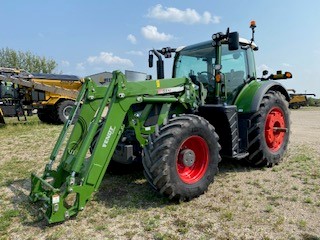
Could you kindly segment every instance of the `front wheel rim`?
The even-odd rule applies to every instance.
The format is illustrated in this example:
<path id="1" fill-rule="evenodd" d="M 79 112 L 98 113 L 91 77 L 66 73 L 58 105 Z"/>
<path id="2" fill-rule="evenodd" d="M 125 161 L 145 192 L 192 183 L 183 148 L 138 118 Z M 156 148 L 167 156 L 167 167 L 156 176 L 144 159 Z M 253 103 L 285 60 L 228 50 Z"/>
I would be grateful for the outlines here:
<path id="1" fill-rule="evenodd" d="M 265 126 L 265 137 L 266 143 L 271 152 L 275 152 L 279 150 L 282 146 L 284 142 L 285 138 L 285 135 L 288 130 L 286 125 L 284 112 L 280 108 L 276 107 L 275 107 L 271 109 L 267 115 Z"/>
<path id="2" fill-rule="evenodd" d="M 206 172 L 208 168 L 209 162 L 209 150 L 208 146 L 206 142 L 202 137 L 198 136 L 192 136 L 188 138 L 180 145 L 176 159 L 176 166 L 178 175 L 181 180 L 185 183 L 189 184 L 193 184 L 197 182 L 202 179 Z"/>

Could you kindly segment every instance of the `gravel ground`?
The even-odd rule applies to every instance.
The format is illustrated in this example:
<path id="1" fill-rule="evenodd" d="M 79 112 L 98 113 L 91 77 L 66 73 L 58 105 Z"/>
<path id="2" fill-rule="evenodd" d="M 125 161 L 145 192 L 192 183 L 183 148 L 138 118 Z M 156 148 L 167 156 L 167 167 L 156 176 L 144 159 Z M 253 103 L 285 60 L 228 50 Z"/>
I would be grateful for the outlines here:
<path id="1" fill-rule="evenodd" d="M 26 126 L 12 126 L 0 130 L 0 197 L 0 239 L 184 239 L 298 239 L 313 240 L 320 239 L 320 108 L 304 108 L 291 111 L 292 128 L 289 149 L 282 163 L 272 168 L 257 169 L 238 162 L 223 161 L 220 166 L 220 172 L 206 194 L 189 202 L 175 204 L 160 196 L 151 189 L 141 172 L 120 176 L 106 174 L 99 190 L 85 208 L 77 217 L 60 224 L 48 226 L 44 220 L 39 220 L 36 214 L 38 207 L 27 200 L 30 189 L 30 172 L 41 174 L 61 127 L 41 124 Z"/>
<path id="2" fill-rule="evenodd" d="M 292 127 L 291 144 L 295 146 L 302 145 L 300 144 L 310 145 L 316 150 L 320 153 L 320 109 L 316 108 L 303 108 L 298 110 L 292 110 L 291 115 Z"/>

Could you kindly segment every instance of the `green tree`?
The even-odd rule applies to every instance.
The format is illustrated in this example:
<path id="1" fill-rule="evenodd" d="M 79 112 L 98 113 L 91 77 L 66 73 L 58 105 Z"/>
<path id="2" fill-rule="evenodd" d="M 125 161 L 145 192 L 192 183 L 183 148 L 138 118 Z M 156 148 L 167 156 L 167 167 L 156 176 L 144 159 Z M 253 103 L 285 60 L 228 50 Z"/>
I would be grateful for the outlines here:
<path id="1" fill-rule="evenodd" d="M 311 106 L 315 106 L 315 99 L 311 97 L 310 97 L 306 100 L 308 100 L 308 105 Z"/>
<path id="2" fill-rule="evenodd" d="M 308 100 L 308 105 L 311 106 L 320 106 L 320 99 L 316 99 L 316 98 L 309 97 Z"/>
<path id="3" fill-rule="evenodd" d="M 12 49 L 8 48 L 3 48 L 1 49 L 0 50 L 0 66 L 2 67 L 15 68 L 23 69 L 31 73 L 52 73 L 55 68 L 57 67 L 57 63 L 53 59 L 49 59 L 45 57 L 36 56 L 29 51 L 25 52 L 20 51 L 16 51 Z"/>

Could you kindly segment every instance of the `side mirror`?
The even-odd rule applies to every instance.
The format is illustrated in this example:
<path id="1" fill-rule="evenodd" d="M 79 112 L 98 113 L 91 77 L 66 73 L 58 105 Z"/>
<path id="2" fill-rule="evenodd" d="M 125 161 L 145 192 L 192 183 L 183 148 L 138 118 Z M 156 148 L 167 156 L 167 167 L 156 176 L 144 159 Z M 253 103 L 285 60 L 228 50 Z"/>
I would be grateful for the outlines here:
<path id="1" fill-rule="evenodd" d="M 149 59 L 148 60 L 149 64 L 149 68 L 152 68 L 153 66 L 153 55 L 150 51 L 149 54 Z"/>
<path id="2" fill-rule="evenodd" d="M 228 47 L 229 51 L 231 51 L 238 50 L 239 48 L 239 33 L 237 32 L 232 32 L 228 34 Z"/>
<path id="3" fill-rule="evenodd" d="M 269 75 L 267 74 L 269 73 L 268 70 L 264 70 L 262 73 L 263 76 Z"/>

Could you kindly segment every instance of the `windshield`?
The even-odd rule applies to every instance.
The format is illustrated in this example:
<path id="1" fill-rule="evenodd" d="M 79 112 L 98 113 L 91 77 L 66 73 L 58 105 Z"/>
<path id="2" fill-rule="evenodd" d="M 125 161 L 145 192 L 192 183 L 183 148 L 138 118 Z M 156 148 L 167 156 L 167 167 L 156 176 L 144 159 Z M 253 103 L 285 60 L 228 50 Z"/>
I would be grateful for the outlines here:
<path id="1" fill-rule="evenodd" d="M 214 67 L 215 59 L 215 48 L 210 44 L 194 45 L 194 47 L 188 47 L 180 51 L 175 60 L 174 77 L 185 77 L 196 78 L 198 81 L 203 83 L 209 92 L 214 90 L 214 81 L 213 81 L 215 73 Z M 227 45 L 223 43 L 222 48 L 221 64 L 222 66 L 221 72 L 224 73 L 226 94 L 228 98 L 228 102 L 232 102 L 239 91 L 247 79 L 248 77 L 248 67 L 246 53 L 247 50 L 240 48 L 235 51 L 229 51 Z"/>

